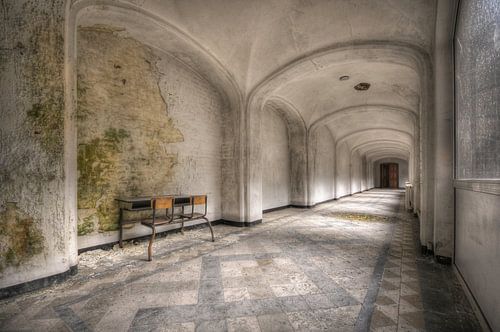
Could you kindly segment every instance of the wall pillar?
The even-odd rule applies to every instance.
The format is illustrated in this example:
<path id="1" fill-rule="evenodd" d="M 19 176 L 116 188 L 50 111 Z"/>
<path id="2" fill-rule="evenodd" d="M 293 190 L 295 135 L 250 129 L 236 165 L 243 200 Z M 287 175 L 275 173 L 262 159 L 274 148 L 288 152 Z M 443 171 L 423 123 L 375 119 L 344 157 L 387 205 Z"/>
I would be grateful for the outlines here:
<path id="1" fill-rule="evenodd" d="M 434 182 L 434 206 L 439 208 L 434 208 L 434 252 L 436 256 L 453 257 L 454 209 L 453 166 L 453 62 L 452 46 L 454 25 L 457 3 L 453 1 L 444 1 L 440 0 L 437 7 L 436 32 L 436 42 L 434 54 L 435 74 L 435 97 L 434 146 L 434 171 L 435 175 Z"/>

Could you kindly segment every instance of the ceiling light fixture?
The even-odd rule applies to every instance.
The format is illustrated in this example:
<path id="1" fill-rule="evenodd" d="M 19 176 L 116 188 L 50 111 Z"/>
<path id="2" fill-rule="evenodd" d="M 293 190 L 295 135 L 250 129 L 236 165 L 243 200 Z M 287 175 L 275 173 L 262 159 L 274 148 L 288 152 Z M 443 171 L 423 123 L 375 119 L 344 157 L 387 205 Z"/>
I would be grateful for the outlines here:
<path id="1" fill-rule="evenodd" d="M 371 85 L 370 83 L 369 83 L 364 82 L 360 83 L 355 86 L 354 87 L 355 90 L 361 91 L 365 91 L 369 89 Z"/>

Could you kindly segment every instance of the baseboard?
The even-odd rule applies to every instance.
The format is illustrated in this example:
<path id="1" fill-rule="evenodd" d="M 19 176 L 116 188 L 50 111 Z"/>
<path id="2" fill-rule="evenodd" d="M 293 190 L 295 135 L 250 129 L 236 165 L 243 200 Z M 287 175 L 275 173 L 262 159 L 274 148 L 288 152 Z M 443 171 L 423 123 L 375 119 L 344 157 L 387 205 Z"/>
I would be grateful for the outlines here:
<path id="1" fill-rule="evenodd" d="M 262 211 L 262 213 L 267 213 L 276 211 L 286 209 L 292 206 L 290 205 L 284 205 L 282 206 L 276 207 L 268 209 Z"/>
<path id="2" fill-rule="evenodd" d="M 315 205 L 301 205 L 295 204 L 291 204 L 288 206 L 294 208 L 307 209 L 312 207 Z"/>
<path id="3" fill-rule="evenodd" d="M 423 245 L 421 245 L 421 254 L 424 256 L 434 256 L 434 254 L 433 250 L 428 248 L 427 246 Z"/>
<path id="4" fill-rule="evenodd" d="M 332 199 L 328 199 L 320 202 L 315 203 L 313 206 L 317 206 L 318 205 L 327 203 L 337 200 L 337 198 L 330 198 Z"/>
<path id="5" fill-rule="evenodd" d="M 221 223 L 223 224 L 232 226 L 237 227 L 252 227 L 262 223 L 262 219 L 258 219 L 260 220 L 257 220 L 249 222 L 245 221 L 246 222 L 242 222 L 227 220 L 222 220 Z"/>
<path id="6" fill-rule="evenodd" d="M 450 257 L 445 256 L 435 255 L 435 260 L 439 263 L 443 265 L 451 265 L 452 263 L 452 258 Z"/>
<path id="7" fill-rule="evenodd" d="M 78 266 L 76 265 L 70 267 L 67 271 L 57 274 L 34 280 L 3 288 L 0 289 L 0 299 L 3 299 L 34 291 L 43 288 L 62 282 L 70 276 L 75 275 L 78 271 Z"/>
<path id="8" fill-rule="evenodd" d="M 489 324 L 474 296 L 463 277 L 458 268 L 455 264 L 452 264 L 453 270 L 463 289 L 470 304 L 475 314 L 475 315 L 479 322 L 483 331 L 486 332 L 492 332 L 493 330 Z"/>

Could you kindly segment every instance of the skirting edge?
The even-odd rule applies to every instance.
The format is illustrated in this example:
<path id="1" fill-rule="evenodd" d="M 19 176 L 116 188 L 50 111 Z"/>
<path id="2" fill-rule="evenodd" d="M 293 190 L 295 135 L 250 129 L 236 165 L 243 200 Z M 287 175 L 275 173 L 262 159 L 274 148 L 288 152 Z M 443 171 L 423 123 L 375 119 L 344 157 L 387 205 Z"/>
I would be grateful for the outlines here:
<path id="1" fill-rule="evenodd" d="M 0 289 L 0 299 L 3 299 L 19 295 L 25 293 L 30 292 L 44 288 L 64 281 L 70 276 L 77 274 L 78 270 L 78 266 L 76 265 L 71 267 L 66 271 L 61 273 L 30 281 L 7 287 Z"/>

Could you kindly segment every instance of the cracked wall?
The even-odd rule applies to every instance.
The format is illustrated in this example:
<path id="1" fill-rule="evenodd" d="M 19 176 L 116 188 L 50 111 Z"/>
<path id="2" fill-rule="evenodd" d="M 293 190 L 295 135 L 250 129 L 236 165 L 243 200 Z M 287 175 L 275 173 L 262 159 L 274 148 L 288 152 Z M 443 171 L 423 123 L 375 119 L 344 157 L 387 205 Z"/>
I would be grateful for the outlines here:
<path id="1" fill-rule="evenodd" d="M 221 124 L 221 100 L 216 90 L 201 77 L 180 62 L 128 36 L 126 29 L 102 25 L 95 25 L 88 27 L 79 27 L 78 32 L 78 194 L 78 231 L 80 248 L 115 240 L 118 223 L 118 206 L 114 199 L 120 197 L 169 194 L 209 193 L 209 216 L 213 219 L 220 218 L 221 171 L 220 160 L 220 151 L 222 139 Z M 139 225 L 126 232 L 126 237 L 144 235 L 148 230 Z"/>

